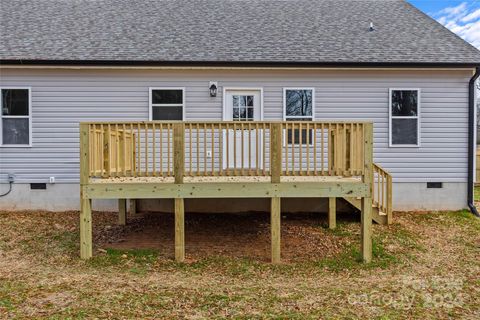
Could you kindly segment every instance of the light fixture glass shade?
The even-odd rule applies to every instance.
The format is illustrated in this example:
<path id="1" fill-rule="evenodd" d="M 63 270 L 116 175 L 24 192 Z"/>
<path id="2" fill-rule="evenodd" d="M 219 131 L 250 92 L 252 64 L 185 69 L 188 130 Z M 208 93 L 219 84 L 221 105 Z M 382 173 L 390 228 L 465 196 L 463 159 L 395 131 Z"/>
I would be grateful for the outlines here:
<path id="1" fill-rule="evenodd" d="M 210 91 L 210 96 L 212 97 L 216 97 L 217 95 L 217 86 L 215 84 L 211 84 L 209 89 Z"/>

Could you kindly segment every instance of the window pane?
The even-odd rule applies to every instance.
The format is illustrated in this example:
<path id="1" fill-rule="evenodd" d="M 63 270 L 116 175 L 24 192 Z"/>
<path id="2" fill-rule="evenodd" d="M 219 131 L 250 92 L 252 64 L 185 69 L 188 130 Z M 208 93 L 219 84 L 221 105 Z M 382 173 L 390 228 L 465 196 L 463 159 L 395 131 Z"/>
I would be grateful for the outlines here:
<path id="1" fill-rule="evenodd" d="M 28 116 L 29 108 L 28 104 L 29 104 L 28 90 L 24 89 L 1 89 L 2 97 L 2 115 L 9 115 Z"/>
<path id="2" fill-rule="evenodd" d="M 183 112 L 182 107 L 153 107 L 153 112 L 152 119 L 155 120 L 183 120 Z"/>
<path id="3" fill-rule="evenodd" d="M 29 119 L 23 118 L 18 119 L 10 118 L 4 118 L 2 124 L 3 124 L 2 133 L 3 144 L 7 145 L 10 144 L 29 144 Z"/>
<path id="4" fill-rule="evenodd" d="M 396 90 L 392 92 L 392 116 L 417 116 L 418 96 L 417 91 L 411 90 L 402 90 L 400 91 Z"/>
<path id="5" fill-rule="evenodd" d="M 418 141 L 417 140 L 418 135 L 417 128 L 417 119 L 392 119 L 392 144 L 410 144 L 417 145 Z"/>
<path id="6" fill-rule="evenodd" d="M 312 116 L 312 90 L 286 90 L 286 116 Z"/>
<path id="7" fill-rule="evenodd" d="M 300 130 L 298 129 L 288 129 L 287 132 L 287 140 L 288 144 L 300 144 Z M 302 129 L 302 144 L 307 144 L 307 129 Z M 309 144 L 313 144 L 313 130 L 309 129 L 311 130 L 308 130 L 308 138 Z M 293 119 L 287 119 L 287 121 L 312 121 L 312 119 L 310 118 L 297 118 Z"/>
<path id="8" fill-rule="evenodd" d="M 152 103 L 155 104 L 182 104 L 183 102 L 183 91 L 181 90 L 152 90 Z"/>
<path id="9" fill-rule="evenodd" d="M 300 129 L 288 129 L 287 132 L 287 138 L 288 144 L 300 144 Z M 303 129 L 301 130 L 302 144 L 307 144 L 307 129 Z M 308 144 L 312 144 L 313 142 L 313 130 L 309 128 L 308 133 Z"/>

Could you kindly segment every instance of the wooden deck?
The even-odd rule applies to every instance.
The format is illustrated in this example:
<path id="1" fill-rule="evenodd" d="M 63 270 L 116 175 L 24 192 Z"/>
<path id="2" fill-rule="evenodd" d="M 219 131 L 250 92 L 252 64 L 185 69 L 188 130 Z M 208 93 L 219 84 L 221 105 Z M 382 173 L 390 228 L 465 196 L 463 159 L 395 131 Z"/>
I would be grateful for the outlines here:
<path id="1" fill-rule="evenodd" d="M 366 122 L 152 122 L 84 123 L 80 124 L 81 148 L 81 258 L 92 257 L 91 212 L 91 199 L 119 199 L 119 223 L 126 223 L 126 199 L 175 198 L 175 255 L 177 261 L 183 261 L 185 249 L 184 232 L 184 198 L 271 198 L 272 263 L 280 263 L 280 199 L 302 197 L 329 198 L 329 226 L 334 229 L 336 222 L 335 199 L 339 197 L 345 199 L 361 210 L 361 250 L 363 259 L 367 262 L 372 259 L 371 236 L 372 215 L 378 221 L 391 221 L 391 177 L 381 168 L 373 164 L 373 125 Z"/>

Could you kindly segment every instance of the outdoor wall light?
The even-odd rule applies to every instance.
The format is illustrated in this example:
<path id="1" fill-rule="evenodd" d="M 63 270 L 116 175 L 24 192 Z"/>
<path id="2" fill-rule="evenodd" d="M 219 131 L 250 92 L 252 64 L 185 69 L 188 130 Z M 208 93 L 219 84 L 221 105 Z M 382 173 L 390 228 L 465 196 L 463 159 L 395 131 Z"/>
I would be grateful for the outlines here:
<path id="1" fill-rule="evenodd" d="M 217 95 L 217 89 L 218 87 L 217 82 L 212 82 L 212 80 L 209 84 L 209 89 L 211 98 L 212 97 L 216 97 Z"/>

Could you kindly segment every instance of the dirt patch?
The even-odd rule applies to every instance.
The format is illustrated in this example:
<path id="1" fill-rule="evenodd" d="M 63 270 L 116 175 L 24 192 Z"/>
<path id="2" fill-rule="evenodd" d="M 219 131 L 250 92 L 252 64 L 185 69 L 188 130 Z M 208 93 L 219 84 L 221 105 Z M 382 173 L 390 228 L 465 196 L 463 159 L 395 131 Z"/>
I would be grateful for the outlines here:
<path id="1" fill-rule="evenodd" d="M 270 228 L 269 215 L 265 213 L 231 214 L 204 214 L 186 213 L 185 223 L 186 257 L 191 260 L 197 260 L 212 256 L 251 258 L 261 261 L 270 261 Z M 320 259 L 338 254 L 347 239 L 342 239 L 325 229 L 326 223 L 324 215 L 304 214 L 291 214 L 282 216 L 281 237 L 282 257 L 285 262 L 303 261 L 313 259 Z M 98 246 L 102 248 L 129 249 L 152 249 L 159 250 L 160 254 L 170 257 L 174 257 L 174 219 L 172 214 L 148 213 L 129 219 L 127 227 L 107 226 L 104 234 L 98 237 Z"/>

